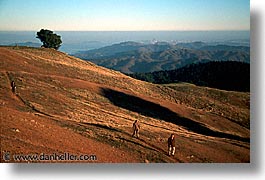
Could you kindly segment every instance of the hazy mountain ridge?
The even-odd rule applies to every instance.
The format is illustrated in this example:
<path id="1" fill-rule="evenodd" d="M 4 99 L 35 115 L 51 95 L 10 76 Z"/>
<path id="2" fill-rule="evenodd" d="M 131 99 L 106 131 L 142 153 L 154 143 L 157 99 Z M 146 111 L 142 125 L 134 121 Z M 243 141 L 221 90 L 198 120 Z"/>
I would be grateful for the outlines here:
<path id="1" fill-rule="evenodd" d="M 150 72 L 162 70 L 171 70 L 183 67 L 190 64 L 202 62 L 217 61 L 236 61 L 250 63 L 250 56 L 249 47 L 241 46 L 215 45 L 215 46 L 207 44 L 202 42 L 186 43 L 172 44 L 168 43 L 161 43 L 147 44 L 132 42 L 125 42 L 113 45 L 101 48 L 88 51 L 84 51 L 74 54 L 74 56 L 87 60 L 102 66 L 120 71 L 124 73 L 145 72 Z"/>
<path id="2" fill-rule="evenodd" d="M 13 43 L 9 45 L 12 46 L 19 46 L 34 47 L 41 47 L 41 44 L 40 43 L 32 42 L 28 41 L 30 42 L 25 42 Z"/>

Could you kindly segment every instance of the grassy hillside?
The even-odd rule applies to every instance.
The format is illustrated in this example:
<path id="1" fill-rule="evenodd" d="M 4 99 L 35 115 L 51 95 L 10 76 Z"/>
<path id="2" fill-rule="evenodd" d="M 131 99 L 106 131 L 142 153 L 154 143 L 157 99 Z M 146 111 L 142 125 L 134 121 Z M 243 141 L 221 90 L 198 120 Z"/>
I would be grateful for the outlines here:
<path id="1" fill-rule="evenodd" d="M 97 156 L 97 161 L 77 161 L 81 162 L 211 162 L 250 162 L 249 104 L 249 93 L 231 92 L 199 87 L 187 84 L 176 84 L 168 86 L 158 85 L 136 80 L 116 71 L 110 70 L 51 49 L 16 47 L 0 47 L 0 108 L 1 130 L 1 162 L 7 162 L 2 158 L 7 152 L 11 154 L 49 154 L 56 153 L 93 154 Z M 177 151 L 174 157 L 167 157 L 167 139 L 173 131 L 177 137 Z M 132 131 L 132 123 L 137 119 L 141 124 L 140 139 L 131 137 Z M 16 94 L 12 93 L 10 85 L 11 81 L 15 81 L 17 88 Z M 11 157 L 10 163 L 16 161 Z"/>
<path id="2" fill-rule="evenodd" d="M 250 63 L 245 63 L 233 61 L 224 61 L 226 62 L 218 61 L 215 62 L 201 63 L 188 65 L 184 67 L 175 70 L 163 71 L 159 71 L 147 73 L 139 73 L 129 74 L 130 76 L 140 80 L 143 80 L 149 82 L 160 84 L 165 84 L 179 82 L 186 82 L 195 84 L 201 86 L 205 86 L 214 88 L 228 90 L 233 91 L 237 91 L 250 92 Z"/>

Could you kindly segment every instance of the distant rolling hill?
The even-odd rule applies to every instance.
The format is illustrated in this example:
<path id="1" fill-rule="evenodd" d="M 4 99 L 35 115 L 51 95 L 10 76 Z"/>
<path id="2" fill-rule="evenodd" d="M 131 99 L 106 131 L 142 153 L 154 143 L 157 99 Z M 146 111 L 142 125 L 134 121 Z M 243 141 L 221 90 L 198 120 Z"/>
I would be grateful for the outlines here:
<path id="1" fill-rule="evenodd" d="M 77 57 L 86 60 L 88 60 L 99 65 L 125 73 L 146 72 L 150 72 L 164 70 L 171 70 L 183 67 L 190 64 L 198 63 L 202 62 L 219 61 L 234 61 L 250 63 L 250 58 L 249 47 L 241 46 L 215 45 L 215 46 L 207 44 L 202 42 L 186 43 L 181 43 L 174 45 L 167 43 L 146 44 L 134 42 L 124 42 L 122 43 L 113 45 L 97 49 L 86 51 L 82 51 L 73 55 Z"/>
<path id="2" fill-rule="evenodd" d="M 194 84 L 201 86 L 205 86 L 215 88 L 226 90 L 239 91 L 246 91 L 244 92 L 250 91 L 250 64 L 241 62 L 231 61 L 227 61 L 223 62 L 219 61 L 220 62 L 213 62 L 193 64 L 174 70 L 159 71 L 147 73 L 138 73 L 130 74 L 131 77 L 149 82 L 161 84 L 166 84 L 180 82 L 186 82 Z"/>
<path id="3" fill-rule="evenodd" d="M 13 43 L 9 45 L 12 46 L 19 46 L 34 47 L 41 47 L 41 44 L 40 43 L 30 42 L 22 42 L 18 43 Z"/>

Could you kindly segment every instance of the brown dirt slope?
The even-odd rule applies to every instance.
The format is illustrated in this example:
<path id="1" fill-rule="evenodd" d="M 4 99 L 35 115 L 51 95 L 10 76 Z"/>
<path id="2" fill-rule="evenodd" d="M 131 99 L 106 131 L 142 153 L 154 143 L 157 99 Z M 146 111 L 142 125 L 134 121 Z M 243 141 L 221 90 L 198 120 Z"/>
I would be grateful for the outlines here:
<path id="1" fill-rule="evenodd" d="M 116 71 L 110 70 L 51 49 L 18 47 L 0 47 L 0 107 L 1 129 L 1 162 L 149 162 L 250 162 L 249 99 L 249 93 L 231 92 L 185 84 L 157 85 L 136 80 Z M 68 153 L 76 155 L 96 155 L 96 160 L 76 161 L 65 161 L 15 160 L 15 155 L 24 154 L 50 155 L 55 153 L 60 154 Z M 176 133 L 177 149 L 174 157 L 167 157 L 167 139 L 171 133 Z M 132 124 L 136 119 L 141 122 L 140 139 L 131 137 L 132 133 Z M 10 85 L 11 80 L 16 82 L 17 90 L 16 94 L 12 93 Z M 5 157 L 10 154 L 10 161 Z"/>

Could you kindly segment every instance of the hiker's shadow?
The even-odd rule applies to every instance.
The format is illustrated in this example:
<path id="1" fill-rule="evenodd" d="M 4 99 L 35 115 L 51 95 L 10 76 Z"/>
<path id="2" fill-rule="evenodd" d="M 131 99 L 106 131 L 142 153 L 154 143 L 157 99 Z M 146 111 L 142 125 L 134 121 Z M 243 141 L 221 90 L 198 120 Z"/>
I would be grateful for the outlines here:
<path id="1" fill-rule="evenodd" d="M 102 88 L 101 91 L 103 96 L 110 100 L 114 105 L 143 115 L 146 116 L 162 120 L 173 123 L 193 132 L 204 135 L 209 136 L 217 137 L 226 138 L 243 141 L 245 142 L 249 142 L 249 138 L 245 138 L 221 132 L 214 131 L 204 126 L 204 124 L 194 121 L 190 119 L 186 118 L 180 116 L 176 113 L 167 108 L 160 105 L 143 99 L 138 97 L 114 90 L 106 88 Z"/>

